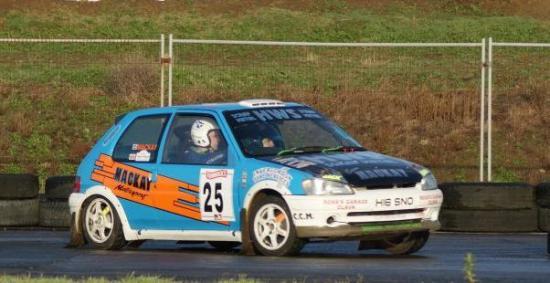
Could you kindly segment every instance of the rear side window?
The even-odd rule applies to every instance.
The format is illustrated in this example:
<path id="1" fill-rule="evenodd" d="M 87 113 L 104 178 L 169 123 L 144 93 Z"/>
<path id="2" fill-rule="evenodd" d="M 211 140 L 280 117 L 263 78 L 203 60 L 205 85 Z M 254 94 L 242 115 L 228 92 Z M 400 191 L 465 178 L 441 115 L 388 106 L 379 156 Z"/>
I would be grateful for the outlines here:
<path id="1" fill-rule="evenodd" d="M 145 116 L 135 119 L 122 135 L 115 148 L 113 155 L 114 160 L 125 162 L 135 162 L 148 163 L 155 162 L 157 157 L 161 137 L 169 117 L 168 115 L 155 115 L 153 116 Z"/>

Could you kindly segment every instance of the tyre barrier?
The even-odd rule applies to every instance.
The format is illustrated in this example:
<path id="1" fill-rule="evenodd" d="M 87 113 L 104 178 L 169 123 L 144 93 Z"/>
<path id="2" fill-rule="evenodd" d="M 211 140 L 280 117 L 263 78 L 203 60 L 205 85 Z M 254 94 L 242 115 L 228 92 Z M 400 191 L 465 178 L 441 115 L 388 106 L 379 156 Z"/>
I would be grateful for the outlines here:
<path id="1" fill-rule="evenodd" d="M 38 197 L 39 188 L 39 184 L 38 177 L 34 175 L 28 174 L 0 174 L 0 200 L 19 199 L 29 199 Z"/>
<path id="2" fill-rule="evenodd" d="M 530 185 L 525 183 L 444 183 L 439 186 L 445 196 L 440 217 L 442 231 L 465 232 L 533 232 L 539 230 L 539 218 L 535 198 L 534 188 Z"/>
<path id="3" fill-rule="evenodd" d="M 52 200 L 67 200 L 69 196 L 72 192 L 73 186 L 75 180 L 75 176 L 55 176 L 47 179 L 45 183 L 45 198 Z"/>
<path id="4" fill-rule="evenodd" d="M 73 185 L 75 180 L 75 176 L 54 176 L 47 179 L 45 183 L 45 192 L 40 203 L 40 213 L 39 222 L 41 227 L 53 227 L 57 228 L 62 227 L 70 227 L 70 215 L 68 202 L 68 198 L 72 191 Z"/>
<path id="5" fill-rule="evenodd" d="M 545 182 L 547 183 L 542 183 L 536 186 L 535 188 L 536 202 L 539 207 L 548 208 L 550 208 L 550 182 Z"/>
<path id="6" fill-rule="evenodd" d="M 535 189 L 536 202 L 538 206 L 538 212 L 539 229 L 542 231 L 549 232 L 549 240 L 550 238 L 550 182 L 545 182 L 547 183 L 542 183 L 536 186 Z M 549 243 L 549 250 L 550 248 L 550 241 Z M 549 252 L 550 254 L 550 249 Z"/>
<path id="7" fill-rule="evenodd" d="M 0 174 L 0 226 L 36 226 L 39 222 L 39 202 L 38 198 L 39 184 L 37 176 L 29 174 Z"/>
<path id="8" fill-rule="evenodd" d="M 7 200 L 0 200 L 0 226 L 35 226 L 39 224 L 39 202 L 38 198 L 31 198 L 33 199 Z"/>
<path id="9" fill-rule="evenodd" d="M 550 183 L 546 182 L 533 187 L 525 183 L 443 183 L 439 185 L 444 195 L 444 201 L 440 215 L 441 231 L 466 232 L 522 232 L 543 231 L 550 232 Z M 72 191 L 75 176 L 56 176 L 46 179 L 45 195 L 38 197 L 39 188 L 38 177 L 30 174 L 0 174 L 0 226 L 34 226 L 39 225 L 43 227 L 70 227 L 70 221 L 69 207 L 67 199 Z"/>
<path id="10" fill-rule="evenodd" d="M 505 210 L 459 210 L 443 209 L 440 214 L 442 226 L 441 230 L 455 232 L 533 232 L 538 231 L 537 209 Z"/>
<path id="11" fill-rule="evenodd" d="M 45 227 L 64 228 L 70 226 L 70 216 L 69 205 L 67 201 L 49 200 L 48 199 L 40 201 L 40 206 L 39 224 L 41 227 Z"/>
<path id="12" fill-rule="evenodd" d="M 444 194 L 444 199 L 443 208 L 463 210 L 497 210 L 526 209 L 535 208 L 534 189 L 532 186 L 526 183 L 442 183 L 440 188 Z"/>
<path id="13" fill-rule="evenodd" d="M 538 209 L 538 226 L 541 231 L 550 232 L 550 208 L 545 208 L 541 207 L 539 208 Z"/>

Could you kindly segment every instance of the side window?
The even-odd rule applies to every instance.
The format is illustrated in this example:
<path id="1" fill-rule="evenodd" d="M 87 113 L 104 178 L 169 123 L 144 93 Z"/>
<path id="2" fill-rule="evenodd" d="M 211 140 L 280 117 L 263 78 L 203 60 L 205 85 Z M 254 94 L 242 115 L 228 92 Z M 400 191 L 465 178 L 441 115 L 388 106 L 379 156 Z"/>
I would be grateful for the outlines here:
<path id="1" fill-rule="evenodd" d="M 175 117 L 169 131 L 162 159 L 162 163 L 183 164 L 220 165 L 227 165 L 227 144 L 214 118 L 209 116 L 198 116 L 180 115 Z"/>
<path id="2" fill-rule="evenodd" d="M 157 156 L 159 145 L 163 130 L 168 120 L 169 115 L 157 115 L 153 116 L 145 116 L 135 119 L 127 129 L 116 144 L 113 156 L 114 160 L 125 162 L 155 162 Z"/>

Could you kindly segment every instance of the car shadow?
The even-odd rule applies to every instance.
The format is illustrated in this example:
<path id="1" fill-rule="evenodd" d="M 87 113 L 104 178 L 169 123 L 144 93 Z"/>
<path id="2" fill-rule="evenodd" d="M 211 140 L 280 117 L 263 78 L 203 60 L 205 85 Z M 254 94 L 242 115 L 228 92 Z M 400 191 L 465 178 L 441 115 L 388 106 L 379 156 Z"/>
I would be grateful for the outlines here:
<path id="1" fill-rule="evenodd" d="M 332 251 L 324 249 L 323 251 L 316 251 L 309 248 L 303 251 L 299 254 L 295 256 L 283 257 L 285 258 L 308 259 L 360 259 L 391 260 L 426 260 L 434 258 L 432 257 L 420 254 L 406 255 L 395 255 L 387 254 L 380 250 L 355 251 L 351 249 L 344 252 L 340 251 Z M 160 247 L 156 245 L 150 245 L 139 248 L 126 248 L 121 251 L 127 253 L 182 253 L 196 254 L 218 256 L 237 256 L 250 257 L 242 254 L 240 249 L 236 248 L 229 251 L 219 251 L 205 244 L 195 245 L 177 245 L 164 245 Z M 281 258 L 279 257 L 262 257 L 255 257 L 257 258 Z"/>

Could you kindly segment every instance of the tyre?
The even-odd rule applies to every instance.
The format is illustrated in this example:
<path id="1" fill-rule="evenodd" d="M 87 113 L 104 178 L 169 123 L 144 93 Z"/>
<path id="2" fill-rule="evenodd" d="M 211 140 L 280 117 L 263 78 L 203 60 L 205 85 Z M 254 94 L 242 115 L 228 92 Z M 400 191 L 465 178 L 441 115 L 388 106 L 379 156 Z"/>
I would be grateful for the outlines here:
<path id="1" fill-rule="evenodd" d="M 37 197 L 33 199 L 15 200 L 0 200 L 0 226 L 36 226 L 39 222 L 39 201 Z"/>
<path id="2" fill-rule="evenodd" d="M 219 241 L 210 241 L 207 243 L 216 249 L 216 250 L 223 251 L 230 251 L 237 247 L 241 245 L 241 243 L 239 242 Z"/>
<path id="3" fill-rule="evenodd" d="M 280 197 L 262 194 L 253 202 L 250 212 L 250 217 L 249 225 L 250 237 L 254 248 L 258 254 L 269 256 L 287 256 L 297 254 L 302 248 L 305 242 L 297 237 L 296 231 L 288 208 L 285 202 Z"/>
<path id="4" fill-rule="evenodd" d="M 550 183 L 542 183 L 538 185 L 537 185 L 535 189 L 536 202 L 539 207 L 548 208 L 550 208 Z"/>
<path id="5" fill-rule="evenodd" d="M 40 209 L 39 222 L 40 226 L 45 227 L 70 227 L 70 217 L 69 205 L 67 201 L 40 201 Z"/>
<path id="6" fill-rule="evenodd" d="M 120 249 L 126 245 L 121 223 L 117 213 L 112 204 L 105 198 L 99 196 L 95 197 L 92 197 L 85 202 L 81 215 L 82 230 L 83 230 L 86 241 L 96 248 L 108 250 L 116 250 Z"/>
<path id="7" fill-rule="evenodd" d="M 441 227 L 441 231 L 471 232 L 532 232 L 538 230 L 537 209 L 505 210 L 495 210 L 491 211 L 483 210 L 459 210 L 443 209 L 440 214 Z"/>
<path id="8" fill-rule="evenodd" d="M 538 226 L 540 230 L 546 232 L 550 232 L 550 208 L 539 208 L 538 213 Z"/>
<path id="9" fill-rule="evenodd" d="M 52 200 L 67 200 L 72 191 L 75 179 L 75 176 L 54 176 L 56 177 L 51 177 L 46 180 L 45 185 L 45 198 Z"/>
<path id="10" fill-rule="evenodd" d="M 535 208 L 534 189 L 531 185 L 524 183 L 444 183 L 439 186 L 444 195 L 443 208 L 463 210 L 467 209 L 482 210 L 526 209 Z"/>
<path id="11" fill-rule="evenodd" d="M 429 238 L 430 232 L 428 231 L 421 231 L 417 232 L 413 232 L 403 235 L 392 238 L 386 239 L 382 241 L 384 247 L 386 251 L 393 255 L 406 255 L 414 253 L 421 249 L 425 244 Z"/>
<path id="12" fill-rule="evenodd" d="M 37 197 L 39 190 L 39 186 L 38 177 L 34 175 L 28 174 L 0 174 L 0 199 L 31 199 Z"/>

